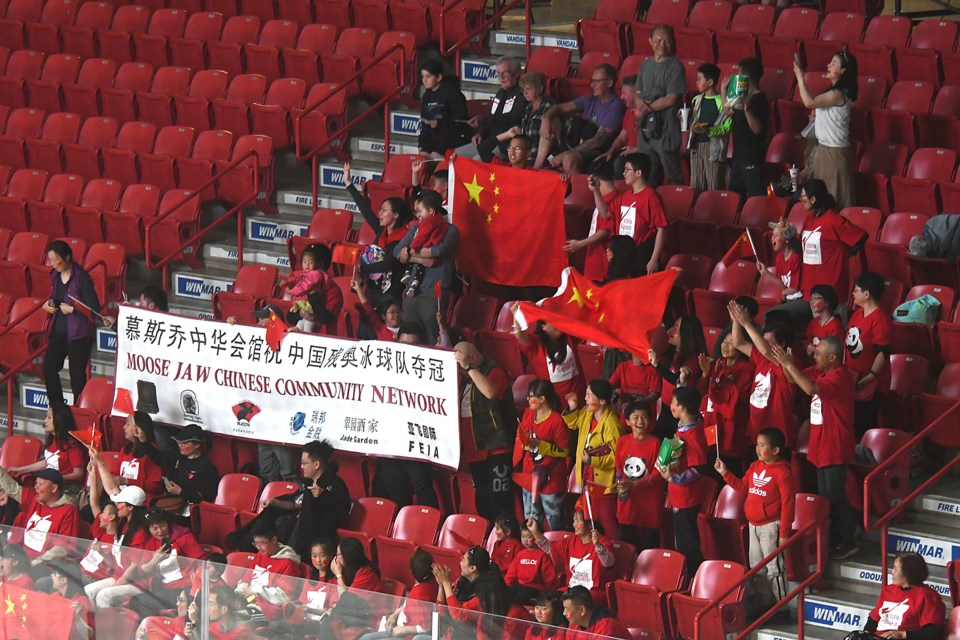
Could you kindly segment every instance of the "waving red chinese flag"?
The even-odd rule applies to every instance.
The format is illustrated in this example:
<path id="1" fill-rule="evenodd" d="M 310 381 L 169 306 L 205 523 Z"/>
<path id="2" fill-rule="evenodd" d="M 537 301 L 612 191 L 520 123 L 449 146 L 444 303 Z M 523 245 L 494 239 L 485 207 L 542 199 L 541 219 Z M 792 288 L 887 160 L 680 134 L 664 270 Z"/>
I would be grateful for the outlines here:
<path id="1" fill-rule="evenodd" d="M 73 612 L 71 600 L 55 595 L 50 595 L 6 584 L 3 588 L 0 602 L 2 614 L 2 638 L 17 638 L 21 640 L 68 640 L 73 628 Z"/>
<path id="2" fill-rule="evenodd" d="M 492 165 L 456 156 L 450 165 L 449 186 L 449 201 L 453 222 L 459 229 L 462 240 L 458 250 L 458 269 L 467 276 L 498 284 L 520 286 L 557 286 L 557 275 L 568 265 L 567 255 L 562 249 L 565 242 L 564 196 L 565 186 L 557 173 L 543 171 L 514 169 L 509 167 Z"/>
<path id="3" fill-rule="evenodd" d="M 545 320 L 567 334 L 594 343 L 627 351 L 646 360 L 652 332 L 660 326 L 667 301 L 679 271 L 671 269 L 640 278 L 616 281 L 604 286 L 597 285 L 570 267 L 562 271 L 562 283 L 555 296 L 536 303 L 521 302 L 519 310 L 526 322 Z"/>
<path id="4" fill-rule="evenodd" d="M 285 337 L 288 326 L 276 313 L 271 310 L 270 317 L 266 326 L 266 331 L 265 340 L 268 346 L 274 351 L 279 351 L 281 340 Z"/>
<path id="5" fill-rule="evenodd" d="M 740 260 L 756 258 L 747 231 L 744 231 L 738 238 L 727 252 L 721 259 L 721 262 L 728 267 Z"/>

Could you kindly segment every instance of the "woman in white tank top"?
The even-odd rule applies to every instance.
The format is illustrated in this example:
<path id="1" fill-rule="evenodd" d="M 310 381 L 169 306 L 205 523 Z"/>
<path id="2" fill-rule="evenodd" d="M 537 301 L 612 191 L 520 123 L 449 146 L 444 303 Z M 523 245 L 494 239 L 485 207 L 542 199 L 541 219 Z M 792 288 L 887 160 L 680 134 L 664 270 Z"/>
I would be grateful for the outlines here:
<path id="1" fill-rule="evenodd" d="M 857 99 L 857 61 L 853 55 L 844 50 L 833 56 L 827 66 L 826 77 L 831 80 L 831 87 L 817 96 L 812 95 L 804 79 L 804 71 L 795 61 L 794 70 L 798 84 L 797 90 L 805 107 L 815 110 L 815 131 L 817 143 L 804 174 L 803 179 L 817 178 L 824 181 L 830 193 L 834 194 L 840 209 L 853 205 L 853 150 L 850 139 L 850 117 L 852 103 Z"/>

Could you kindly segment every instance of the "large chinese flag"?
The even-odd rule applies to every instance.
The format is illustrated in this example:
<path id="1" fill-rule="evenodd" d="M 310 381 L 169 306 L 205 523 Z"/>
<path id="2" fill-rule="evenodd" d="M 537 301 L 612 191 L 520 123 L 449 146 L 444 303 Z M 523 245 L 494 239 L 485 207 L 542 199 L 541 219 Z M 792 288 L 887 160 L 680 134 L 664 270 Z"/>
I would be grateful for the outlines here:
<path id="1" fill-rule="evenodd" d="M 619 280 L 603 286 L 596 285 L 572 268 L 566 268 L 562 273 L 562 282 L 555 296 L 536 303 L 521 302 L 519 310 L 527 324 L 540 319 L 548 322 L 569 335 L 604 346 L 625 350 L 645 360 L 650 346 L 650 336 L 661 324 L 666 303 L 679 271 L 672 269 L 636 279 Z"/>
<path id="2" fill-rule="evenodd" d="M 0 607 L 3 633 L 2 638 L 16 638 L 20 640 L 68 640 L 73 626 L 73 612 L 70 601 L 57 595 L 49 595 L 5 584 L 0 587 Z"/>
<path id="3" fill-rule="evenodd" d="M 458 227 L 462 238 L 458 251 L 458 268 L 467 276 L 498 284 L 521 286 L 557 286 L 559 272 L 569 264 L 563 248 L 565 241 L 564 199 L 565 187 L 558 174 L 544 171 L 520 170 L 504 166 L 496 166 L 456 156 L 450 166 L 448 200 L 454 224 Z"/>

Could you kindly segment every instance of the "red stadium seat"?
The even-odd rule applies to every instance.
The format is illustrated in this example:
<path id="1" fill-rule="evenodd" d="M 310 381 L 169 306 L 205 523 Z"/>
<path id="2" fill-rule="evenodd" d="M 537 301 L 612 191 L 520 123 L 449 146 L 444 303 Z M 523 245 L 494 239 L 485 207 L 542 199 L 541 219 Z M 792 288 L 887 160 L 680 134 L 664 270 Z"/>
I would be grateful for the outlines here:
<path id="1" fill-rule="evenodd" d="M 956 44 L 958 32 L 958 26 L 955 22 L 940 20 L 923 20 L 917 22 L 913 29 L 910 40 L 910 47 L 914 49 L 925 49 L 940 52 L 949 52 L 954 50 Z"/>
<path id="2" fill-rule="evenodd" d="M 243 44 L 243 52 L 246 72 L 264 75 L 270 83 L 281 77 L 280 56 L 281 49 L 294 46 L 297 40 L 298 24 L 289 20 L 271 20 L 265 23 L 256 43 L 250 42 Z"/>
<path id="3" fill-rule="evenodd" d="M 875 241 L 878 237 L 882 219 L 882 214 L 878 209 L 867 207 L 847 207 L 840 211 L 840 214 L 848 220 L 867 232 L 868 236 L 868 242 Z"/>
<path id="4" fill-rule="evenodd" d="M 25 48 L 24 23 L 39 21 L 41 13 L 41 3 L 33 2 L 29 0 L 11 0 L 0 23 L 0 41 L 14 49 L 21 49 Z"/>
<path id="5" fill-rule="evenodd" d="M 960 281 L 954 264 L 946 260 L 941 259 L 923 258 L 907 254 L 907 266 L 911 276 L 912 285 L 939 285 L 951 288 L 955 291 L 960 289 Z"/>
<path id="6" fill-rule="evenodd" d="M 326 52 L 331 52 L 335 49 L 337 34 L 335 27 L 327 24 L 305 24 L 300 33 L 295 48 L 284 48 L 281 54 L 285 76 L 299 78 L 305 81 L 311 86 L 319 82 L 319 54 Z"/>
<path id="7" fill-rule="evenodd" d="M 664 269 L 677 268 L 681 270 L 676 282 L 680 286 L 687 290 L 706 287 L 712 270 L 712 264 L 710 258 L 704 255 L 696 254 L 672 254 Z"/>
<path id="8" fill-rule="evenodd" d="M 705 326 L 724 326 L 730 318 L 726 308 L 728 301 L 740 295 L 752 295 L 758 274 L 754 262 L 738 261 L 729 266 L 719 263 L 715 266 L 707 289 L 694 289 L 691 293 L 691 300 L 698 316 Z"/>
<path id="9" fill-rule="evenodd" d="M 118 7 L 113 17 L 110 29 L 101 29 L 96 33 L 100 56 L 123 62 L 133 61 L 132 42 L 133 33 L 146 33 L 151 11 L 146 7 L 139 5 L 124 5 Z"/>
<path id="10" fill-rule="evenodd" d="M 870 110 L 882 108 L 888 92 L 889 82 L 882 78 L 866 76 L 858 76 L 858 96 L 852 107 L 851 130 L 851 137 L 864 144 L 869 142 L 868 114 Z"/>
<path id="11" fill-rule="evenodd" d="M 930 365 L 927 359 L 918 355 L 897 353 L 890 356 L 890 365 L 891 375 L 890 392 L 881 399 L 881 425 L 894 426 L 903 426 L 904 429 L 913 430 L 919 421 L 915 420 L 916 409 L 914 404 L 918 395 L 926 389 L 928 383 Z"/>
<path id="12" fill-rule="evenodd" d="M 866 18 L 863 14 L 848 12 L 836 12 L 824 16 L 819 29 L 816 40 L 808 39 L 803 42 L 804 57 L 807 71 L 816 71 L 825 70 L 832 57 L 846 45 L 860 43 Z"/>
<path id="13" fill-rule="evenodd" d="M 927 113 L 930 109 L 935 87 L 929 83 L 918 81 L 903 81 L 894 83 L 889 93 L 884 109 L 874 109 L 869 113 L 875 142 L 893 142 L 904 144 L 911 151 L 916 148 L 916 136 L 914 130 L 914 120 L 917 114 Z"/>
<path id="14" fill-rule="evenodd" d="M 175 168 L 175 160 L 179 157 L 189 156 L 193 144 L 194 132 L 192 128 L 173 125 L 163 127 L 159 132 L 156 138 L 151 152 L 137 152 L 137 161 L 141 174 L 146 177 L 163 190 L 173 189 L 177 186 Z"/>
<path id="15" fill-rule="evenodd" d="M 229 77 L 226 72 L 211 69 L 197 72 L 194 76 L 186 96 L 174 96 L 174 107 L 176 115 L 176 124 L 192 127 L 198 131 L 204 131 L 210 128 L 211 121 L 210 114 L 210 103 L 214 100 L 223 98 L 226 93 Z"/>
<path id="16" fill-rule="evenodd" d="M 648 549 L 641 552 L 636 560 L 630 580 L 619 579 L 607 586 L 609 600 L 618 604 L 618 618 L 629 628 L 643 628 L 659 634 L 661 638 L 670 637 L 669 611 L 667 607 L 669 594 L 679 591 L 683 586 L 686 569 L 686 558 L 676 551 L 657 549 Z"/>
<path id="17" fill-rule="evenodd" d="M 740 197 L 736 192 L 720 190 L 702 192 L 693 205 L 689 219 L 676 221 L 671 224 L 671 234 L 678 238 L 678 250 L 682 253 L 697 253 L 707 255 L 714 259 L 718 259 L 725 249 L 720 246 L 718 227 L 735 224 L 740 205 Z"/>
<path id="18" fill-rule="evenodd" d="M 227 547 L 225 543 L 227 535 L 236 531 L 238 523 L 238 511 L 235 507 L 223 506 L 207 502 L 201 502 L 191 513 L 196 513 L 196 525 L 192 527 L 194 531 L 200 530 L 196 537 L 199 544 L 211 544 L 222 548 Z M 226 571 L 223 578 L 227 579 Z M 231 559 L 228 555 L 228 564 Z M 237 554 L 229 554 L 233 556 Z"/>
<path id="19" fill-rule="evenodd" d="M 911 20 L 902 16 L 877 16 L 869 21 L 865 31 L 862 44 L 850 44 L 850 51 L 856 58 L 859 66 L 864 69 L 869 69 L 869 75 L 880 78 L 891 84 L 894 80 L 892 52 L 901 47 L 905 47 L 910 34 L 911 26 Z"/>
<path id="20" fill-rule="evenodd" d="M 114 7 L 110 2 L 99 1 L 95 2 L 85 2 L 80 6 L 73 25 L 65 25 L 60 28 L 63 45 L 62 52 L 76 54 L 84 59 L 96 57 L 96 34 L 101 30 L 108 30 L 112 21 L 114 11 Z M 105 59 L 111 57 L 104 55 Z"/>
<path id="21" fill-rule="evenodd" d="M 677 636 L 689 640 L 694 638 L 694 622 L 703 607 L 708 603 L 728 590 L 741 580 L 746 571 L 744 565 L 720 560 L 707 560 L 700 565 L 693 579 L 688 593 L 671 593 L 668 598 L 674 631 Z M 716 608 L 699 617 L 703 637 L 720 637 L 730 633 L 735 633 L 746 626 L 744 595 L 747 590 L 742 583 L 739 588 L 734 589 Z"/>
<path id="22" fill-rule="evenodd" d="M 277 5 L 278 9 L 277 16 L 284 19 L 292 20 L 303 26 L 313 22 L 313 17 L 311 9 L 311 4 L 309 0 L 278 0 Z"/>
<path id="23" fill-rule="evenodd" d="M 412 35 L 418 48 L 423 47 L 436 40 L 435 34 L 439 29 L 439 21 L 435 15 L 431 15 L 431 11 L 435 11 L 439 8 L 426 1 L 391 2 L 390 9 L 390 14 L 393 30 L 408 32 Z"/>
<path id="24" fill-rule="evenodd" d="M 576 25 L 579 46 L 581 53 L 589 51 L 606 51 L 621 54 L 622 50 L 621 46 L 622 32 L 621 25 L 632 22 L 638 18 L 637 3 L 621 2 L 617 0 L 601 0 L 597 6 L 592 18 L 580 19 Z"/>
<path id="25" fill-rule="evenodd" d="M 138 91 L 135 96 L 140 120 L 150 122 L 159 127 L 170 126 L 174 121 L 172 106 L 173 96 L 183 96 L 187 94 L 190 83 L 190 68 L 166 66 L 158 69 L 152 81 L 148 91 Z"/>
<path id="26" fill-rule="evenodd" d="M 256 42 L 261 26 L 261 20 L 254 16 L 233 16 L 228 19 L 219 38 L 206 43 L 210 63 L 205 68 L 220 69 L 226 71 L 232 76 L 244 73 L 241 49 L 247 43 Z"/>
<path id="27" fill-rule="evenodd" d="M 865 147 L 854 177 L 855 186 L 859 201 L 862 205 L 876 208 L 886 214 L 890 212 L 891 206 L 890 197 L 888 191 L 888 177 L 903 175 L 906 166 L 908 151 L 906 145 L 894 143 L 876 143 L 869 144 Z"/>
<path id="28" fill-rule="evenodd" d="M 8 249 L 6 259 L 0 262 L 0 290 L 17 298 L 23 298 L 30 295 L 31 285 L 29 281 L 29 274 L 30 266 L 43 264 L 47 256 L 46 248 L 50 239 L 46 234 L 31 232 L 20 232 L 14 236 Z M 44 283 L 37 283 L 37 288 L 50 290 L 48 279 L 44 279 Z"/>
<path id="29" fill-rule="evenodd" d="M 790 100 L 796 83 L 794 74 L 790 70 L 775 68 L 765 69 L 764 74 L 759 83 L 761 91 L 767 94 L 769 100 L 773 103 L 780 100 Z"/>
<path id="30" fill-rule="evenodd" d="M 113 146 L 101 149 L 104 176 L 119 180 L 122 184 L 127 185 L 139 182 L 135 160 L 137 153 L 148 153 L 152 151 L 157 129 L 152 123 L 135 121 L 125 123 L 121 128 Z"/>
<path id="31" fill-rule="evenodd" d="M 727 560 L 748 565 L 747 521 L 743 509 L 747 494 L 738 492 L 728 485 L 721 489 L 711 514 L 699 513 L 697 523 L 700 535 L 702 552 L 705 559 L 712 560 Z"/>
<path id="32" fill-rule="evenodd" d="M 213 504 L 234 508 L 238 510 L 253 510 L 257 508 L 259 494 L 261 487 L 261 480 L 254 475 L 243 473 L 226 474 L 220 479 L 216 498 Z"/>
<path id="33" fill-rule="evenodd" d="M 66 207 L 64 215 L 68 232 L 74 237 L 78 237 L 91 245 L 104 241 L 102 217 L 102 210 L 115 210 L 119 203 L 122 186 L 118 181 L 107 179 L 95 179 L 87 182 L 78 205 Z"/>
<path id="34" fill-rule="evenodd" d="M 571 58 L 571 50 L 558 47 L 538 47 L 533 49 L 525 67 L 524 74 L 536 71 L 541 73 L 548 79 L 564 77 L 568 74 Z"/>
<path id="35" fill-rule="evenodd" d="M 18 323 L 9 332 L 0 337 L 0 365 L 8 369 L 23 364 L 27 358 L 45 344 L 49 333 L 50 315 L 39 311 L 27 316 L 30 308 L 41 303 L 42 299 L 24 298 L 18 298 L 14 303 L 9 315 L 11 323 Z M 34 374 L 39 374 L 38 367 L 34 367 Z M 0 262 L 0 267 L 5 263 Z"/>
<path id="36" fill-rule="evenodd" d="M 716 29 L 717 60 L 721 62 L 737 62 L 742 59 L 757 57 L 757 36 L 769 36 L 773 29 L 776 11 L 772 6 L 760 4 L 754 5 L 741 5 L 733 16 L 729 30 Z"/>
<path id="37" fill-rule="evenodd" d="M 359 28 L 348 28 L 343 30 L 339 36 L 335 50 L 331 53 L 321 53 L 322 78 L 325 83 L 332 83 L 341 84 L 355 74 L 359 67 L 359 60 L 372 57 L 376 44 L 377 34 L 373 29 Z M 354 97 L 359 91 L 359 84 L 355 81 L 349 85 L 347 92 L 348 97 Z"/>
<path id="38" fill-rule="evenodd" d="M 16 232 L 26 232 L 29 227 L 26 216 L 26 201 L 41 201 L 48 176 L 47 172 L 28 169 L 20 169 L 13 174 L 0 200 L 0 217 L 3 221 L 4 228 L 10 229 Z"/>
<path id="39" fill-rule="evenodd" d="M 140 621 L 140 615 L 131 610 L 117 607 L 106 607 L 97 610 L 94 616 L 94 624 L 102 637 L 121 638 L 129 639 L 133 637 Z"/>
<path id="40" fill-rule="evenodd" d="M 290 111 L 302 109 L 304 98 L 306 94 L 306 84 L 303 80 L 295 78 L 282 78 L 273 81 L 262 104 L 254 103 L 250 105 L 250 112 L 253 131 L 270 137 L 276 149 L 292 145 L 290 118 Z"/>
<path id="41" fill-rule="evenodd" d="M 662 201 L 665 215 L 668 221 L 685 220 L 690 218 L 690 213 L 692 209 L 697 193 L 693 188 L 688 186 L 668 185 L 662 185 L 656 189 L 657 193 L 660 197 Z"/>
<path id="42" fill-rule="evenodd" d="M 485 329 L 476 331 L 475 338 L 478 349 L 486 356 L 494 360 L 503 367 L 512 379 L 525 373 L 525 362 L 523 354 L 513 334 Z"/>
<path id="43" fill-rule="evenodd" d="M 217 162 L 215 168 L 218 173 L 223 172 L 229 164 L 252 152 L 253 156 L 249 157 L 228 173 L 225 173 L 219 184 L 219 197 L 232 203 L 239 203 L 248 197 L 251 192 L 255 192 L 257 204 L 262 210 L 273 210 L 269 202 L 273 189 L 273 170 L 274 156 L 272 152 L 272 142 L 269 137 L 257 135 L 241 136 L 235 143 L 229 162 Z M 256 165 L 259 176 L 259 184 L 254 184 L 254 169 Z"/>
<path id="44" fill-rule="evenodd" d="M 169 216 L 154 223 L 148 219 L 144 220 L 145 226 L 145 244 L 148 233 L 150 237 L 150 254 L 157 260 L 165 259 L 171 255 L 177 255 L 176 259 L 184 261 L 195 268 L 199 268 L 200 264 L 196 258 L 200 248 L 200 242 L 196 241 L 179 251 L 181 245 L 196 234 L 199 229 L 200 207 L 199 197 L 187 198 L 192 192 L 188 190 L 172 189 L 165 192 L 157 211 L 157 216 L 164 216 L 173 211 Z"/>
<path id="45" fill-rule="evenodd" d="M 62 106 L 60 93 L 62 86 L 76 83 L 82 60 L 77 56 L 68 54 L 54 54 L 48 56 L 45 62 L 39 79 L 26 79 L 26 89 L 31 106 L 45 111 L 49 113 L 60 111 Z"/>
<path id="46" fill-rule="evenodd" d="M 27 106 L 25 89 L 27 80 L 39 80 L 45 58 L 45 53 L 31 50 L 16 50 L 11 53 L 7 63 L 4 75 L 0 76 L 0 95 L 4 95 L 4 103 L 13 108 Z"/>
<path id="47" fill-rule="evenodd" d="M 917 114 L 918 143 L 920 147 L 944 147 L 956 151 L 960 150 L 960 131 L 958 131 L 958 117 L 960 117 L 960 85 L 948 84 L 940 88 L 933 103 L 930 113 Z"/>
<path id="48" fill-rule="evenodd" d="M 338 529 L 337 534 L 341 539 L 345 537 L 354 537 L 361 541 L 369 558 L 373 559 L 371 543 L 376 536 L 389 536 L 391 525 L 397 513 L 397 505 L 388 499 L 372 497 L 360 497 L 354 503 L 345 529 Z"/>
<path id="49" fill-rule="evenodd" d="M 60 43 L 59 28 L 74 24 L 79 5 L 78 0 L 60 0 L 44 3 L 39 21 L 26 21 L 25 25 L 27 48 L 49 52 L 56 52 L 60 50 Z"/>
<path id="50" fill-rule="evenodd" d="M 38 460 L 43 449 L 43 441 L 32 437 L 21 435 L 11 435 L 6 438 L 0 448 L 0 467 L 5 469 L 33 464 Z"/>
<path id="51" fill-rule="evenodd" d="M 227 161 L 230 156 L 234 138 L 232 132 L 221 130 L 200 131 L 195 142 L 190 157 L 181 156 L 176 159 L 180 188 L 197 188 L 201 186 L 212 178 L 215 164 L 219 161 Z M 211 184 L 201 193 L 203 201 L 211 199 L 215 196 L 215 187 Z"/>
<path id="52" fill-rule="evenodd" d="M 232 288 L 229 292 L 223 291 L 214 294 L 212 302 L 214 317 L 218 319 L 225 319 L 232 316 L 237 318 L 238 323 L 249 325 L 256 324 L 250 313 L 260 304 L 263 299 L 275 296 L 277 283 L 278 273 L 276 268 L 268 265 L 245 265 L 239 270 Z"/>
<path id="53" fill-rule="evenodd" d="M 42 199 L 27 203 L 27 212 L 31 230 L 46 234 L 51 237 L 60 237 L 66 235 L 64 220 L 64 207 L 79 204 L 84 184 L 81 177 L 73 174 L 57 174 L 52 176 L 46 185 Z M 82 257 L 77 257 L 78 261 L 82 263 Z"/>
<path id="54" fill-rule="evenodd" d="M 143 256 L 143 231 L 141 217 L 155 215 L 161 196 L 161 192 L 156 186 L 147 184 L 135 184 L 126 186 L 117 211 L 103 211 L 105 241 L 122 245 L 129 256 Z"/>
<path id="55" fill-rule="evenodd" d="M 223 99 L 216 98 L 211 101 L 213 116 L 214 128 L 231 130 L 236 135 L 246 134 L 250 133 L 249 112 L 249 106 L 254 103 L 263 103 L 266 94 L 267 80 L 264 76 L 257 74 L 243 74 L 233 77 Z"/>
<path id="56" fill-rule="evenodd" d="M 15 169 L 26 168 L 25 147 L 25 141 L 39 137 L 44 119 L 44 112 L 33 108 L 22 107 L 13 110 L 8 117 L 3 136 L 0 136 L 0 155 L 3 159 L 5 165 Z"/>
<path id="57" fill-rule="evenodd" d="M 558 100 L 572 100 L 579 96 L 589 92 L 590 79 L 594 69 L 601 64 L 608 64 L 618 69 L 621 61 L 619 54 L 598 51 L 586 52 L 578 65 L 574 78 L 561 78 L 556 81 L 549 93 L 557 96 Z"/>
<path id="58" fill-rule="evenodd" d="M 376 536 L 375 541 L 381 576 L 404 582 L 407 579 L 409 558 L 418 545 L 433 545 L 440 522 L 440 512 L 435 508 L 416 505 L 402 507 L 397 515 L 390 537 Z"/>
<path id="59" fill-rule="evenodd" d="M 935 216 L 940 211 L 937 195 L 937 183 L 950 181 L 954 173 L 957 156 L 953 150 L 941 148 L 921 148 L 916 150 L 910 160 L 905 177 L 894 176 L 889 180 L 893 196 L 893 209 L 903 211 L 908 210 Z"/>
<path id="60" fill-rule="evenodd" d="M 346 114 L 346 94 L 342 91 L 337 91 L 334 95 L 337 85 L 326 83 L 311 86 L 305 102 L 305 110 L 319 104 L 316 109 L 305 114 L 296 112 L 291 114 L 294 124 L 294 132 L 299 124 L 301 138 L 300 142 L 302 151 L 307 152 L 322 146 L 317 153 L 331 153 L 336 155 L 338 147 L 334 147 L 329 143 L 339 141 L 342 145 L 343 137 L 330 141 L 329 134 L 337 130 L 344 123 Z"/>
<path id="61" fill-rule="evenodd" d="M 905 282 L 909 282 L 909 274 L 906 269 L 905 258 L 910 238 L 921 233 L 928 216 L 914 213 L 894 213 L 887 217 L 884 223 L 877 243 L 868 242 L 865 247 L 867 265 L 869 269 L 885 277 Z"/>
<path id="62" fill-rule="evenodd" d="M 686 23 L 690 5 L 687 0 L 653 0 L 648 8 L 644 18 L 644 22 L 655 25 L 658 24 L 667 24 L 675 26 L 682 26 Z"/>
<path id="63" fill-rule="evenodd" d="M 411 104 L 415 102 L 412 97 L 417 85 L 416 74 L 416 60 L 417 52 L 414 35 L 408 32 L 396 31 L 389 31 L 381 34 L 374 51 L 374 58 L 384 54 L 392 48 L 398 45 L 402 47 L 405 55 L 404 74 L 405 80 L 399 100 Z M 398 88 L 401 75 L 399 62 L 397 56 L 393 55 L 378 62 L 364 73 L 362 80 L 362 91 L 370 100 L 384 98 L 391 94 Z M 361 66 L 371 61 L 361 59 Z"/>
<path id="64" fill-rule="evenodd" d="M 62 145 L 64 157 L 64 167 L 65 171 L 83 176 L 87 180 L 101 177 L 100 160 L 100 149 L 112 144 L 118 130 L 118 124 L 116 119 L 104 117 L 91 117 L 86 119 L 81 127 L 76 144 L 65 143 Z"/>
<path id="65" fill-rule="evenodd" d="M 484 544 L 491 524 L 481 516 L 466 514 L 450 514 L 445 520 L 440 529 L 437 540 L 437 547 L 453 550 L 462 553 L 475 546 Z"/>
<path id="66" fill-rule="evenodd" d="M 870 512 L 875 515 L 883 515 L 906 497 L 910 490 L 910 481 L 909 477 L 911 460 L 909 456 L 905 456 L 882 472 L 873 484 L 874 489 L 871 495 Z M 887 428 L 875 428 L 867 431 L 861 439 L 860 444 L 871 452 L 877 463 L 882 463 L 890 458 L 911 440 L 911 435 L 904 431 Z M 852 503 L 858 511 L 862 510 L 863 500 L 863 481 L 873 469 L 872 465 L 851 464 L 851 469 L 857 481 L 857 500 Z"/>
<path id="67" fill-rule="evenodd" d="M 483 329 L 492 329 L 500 304 L 497 298 L 478 294 L 466 293 L 455 304 L 450 315 L 450 325 L 458 328 L 478 330 Z"/>
<path id="68" fill-rule="evenodd" d="M 64 110 L 75 113 L 83 117 L 91 117 L 99 114 L 98 94 L 101 88 L 112 86 L 117 68 L 116 61 L 103 58 L 91 58 L 84 60 L 75 84 L 66 84 L 62 86 Z"/>
<path id="69" fill-rule="evenodd" d="M 102 105 L 101 110 L 102 115 L 114 118 L 121 122 L 128 122 L 136 119 L 134 101 L 135 93 L 149 90 L 153 74 L 153 67 L 148 64 L 137 62 L 127 62 L 120 67 L 114 80 L 112 87 L 104 87 L 99 90 Z"/>
<path id="70" fill-rule="evenodd" d="M 163 8 L 154 11 L 150 17 L 149 24 L 145 33 L 135 33 L 133 37 L 136 59 L 150 64 L 157 68 L 163 67 L 170 64 L 169 50 L 168 43 L 170 38 L 179 38 L 183 36 L 187 20 L 187 11 L 176 8 Z"/>
<path id="71" fill-rule="evenodd" d="M 803 544 L 794 544 L 785 551 L 787 579 L 793 581 L 800 581 L 811 575 L 812 571 L 817 565 L 817 554 L 816 531 L 805 534 Z M 802 493 L 798 493 L 796 497 L 795 516 L 792 526 L 792 532 L 796 532 L 813 522 L 817 522 L 817 527 L 823 535 L 827 535 L 830 504 L 828 500 L 818 495 Z"/>
<path id="72" fill-rule="evenodd" d="M 351 4 L 349 0 L 314 0 L 314 5 L 317 22 L 333 25 L 339 32 L 352 26 L 353 21 L 351 9 Z"/>
<path id="73" fill-rule="evenodd" d="M 93 244 L 87 254 L 84 267 L 94 280 L 100 299 L 106 302 L 117 302 L 122 301 L 125 289 L 127 268 L 126 253 L 122 245 L 104 242 Z"/>
<path id="74" fill-rule="evenodd" d="M 205 56 L 205 48 L 206 42 L 218 39 L 222 31 L 224 18 L 223 14 L 216 12 L 198 13 L 190 14 L 185 27 L 183 37 L 168 37 L 168 42 L 170 50 L 170 63 L 177 66 L 182 66 L 197 70 L 208 68 Z"/>
<path id="75" fill-rule="evenodd" d="M 796 7 L 788 7 L 780 12 L 772 36 L 758 36 L 758 44 L 761 59 L 765 67 L 792 69 L 794 54 L 798 52 L 800 42 L 815 37 L 819 24 L 819 12 L 815 9 Z"/>
<path id="76" fill-rule="evenodd" d="M 31 168 L 57 173 L 62 170 L 62 162 L 61 158 L 62 144 L 77 143 L 82 118 L 75 114 L 69 113 L 53 113 L 48 116 L 42 130 L 39 138 L 29 138 L 24 141 Z"/>

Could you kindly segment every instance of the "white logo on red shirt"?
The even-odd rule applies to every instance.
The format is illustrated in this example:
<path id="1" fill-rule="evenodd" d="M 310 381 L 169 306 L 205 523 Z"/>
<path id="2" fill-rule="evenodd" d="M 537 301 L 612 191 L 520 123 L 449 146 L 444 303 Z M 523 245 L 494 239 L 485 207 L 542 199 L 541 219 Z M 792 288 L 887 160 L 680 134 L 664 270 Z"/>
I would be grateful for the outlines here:
<path id="1" fill-rule="evenodd" d="M 645 461 L 642 458 L 634 456 L 629 456 L 624 462 L 623 472 L 629 479 L 634 480 L 642 478 L 647 475 L 647 469 Z"/>
<path id="2" fill-rule="evenodd" d="M 909 609 L 909 599 L 905 599 L 899 602 L 884 601 L 879 609 L 880 617 L 877 629 L 878 631 L 891 630 L 898 630 L 902 623 L 906 613 Z"/>
<path id="3" fill-rule="evenodd" d="M 863 345 L 859 328 L 855 326 L 850 326 L 846 338 L 846 345 L 852 357 L 857 357 L 863 352 Z"/>
<path id="4" fill-rule="evenodd" d="M 766 470 L 762 470 L 759 475 L 754 472 L 753 475 L 753 481 L 754 485 L 761 488 L 767 485 L 772 479 L 772 477 L 766 477 Z"/>

